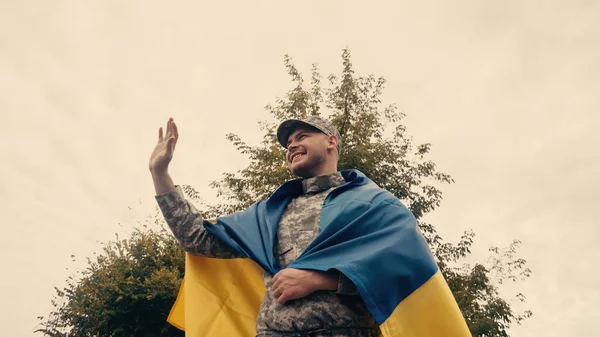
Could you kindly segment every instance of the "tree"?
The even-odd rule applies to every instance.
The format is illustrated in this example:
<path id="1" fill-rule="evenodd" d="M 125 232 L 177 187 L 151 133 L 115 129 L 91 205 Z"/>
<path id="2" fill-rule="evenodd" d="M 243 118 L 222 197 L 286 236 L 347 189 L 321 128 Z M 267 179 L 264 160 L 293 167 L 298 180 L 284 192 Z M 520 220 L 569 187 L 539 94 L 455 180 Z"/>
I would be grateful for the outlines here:
<path id="1" fill-rule="evenodd" d="M 423 216 L 438 207 L 442 200 L 442 192 L 437 186 L 454 182 L 450 175 L 437 171 L 435 163 L 427 159 L 431 144 L 414 144 L 401 121 L 404 116 L 395 105 L 382 106 L 381 96 L 386 82 L 384 78 L 371 76 L 356 76 L 353 69 L 350 51 L 346 48 L 342 54 L 342 76 L 331 75 L 327 77 L 326 86 L 322 86 L 323 79 L 316 65 L 312 66 L 310 85 L 306 85 L 304 78 L 289 56 L 285 55 L 284 64 L 295 86 L 267 109 L 275 120 L 261 123 L 261 130 L 265 133 L 262 142 L 257 146 L 251 146 L 234 134 L 226 135 L 236 148 L 251 161 L 246 168 L 235 173 L 225 173 L 222 179 L 211 184 L 227 202 L 214 206 L 206 205 L 206 216 L 216 216 L 244 209 L 256 201 L 266 198 L 283 182 L 294 178 L 288 170 L 285 161 L 285 151 L 276 140 L 276 129 L 280 122 L 289 118 L 304 118 L 310 115 L 323 115 L 324 111 L 340 132 L 343 141 L 339 169 L 359 169 L 381 187 L 386 189 L 404 202 L 418 220 L 418 224 L 433 252 L 441 269 L 451 288 L 474 336 L 497 337 L 508 336 L 508 329 L 512 323 L 519 323 L 532 315 L 531 311 L 515 312 L 509 301 L 500 296 L 498 285 L 504 282 L 523 280 L 529 277 L 531 272 L 523 259 L 514 257 L 520 241 L 515 240 L 505 251 L 495 247 L 490 248 L 491 256 L 487 261 L 472 266 L 458 264 L 471 253 L 470 249 L 475 234 L 467 230 L 456 244 L 445 242 L 437 233 L 434 226 L 424 221 Z M 525 297 L 519 293 L 515 298 L 524 302 Z"/>
<path id="2" fill-rule="evenodd" d="M 147 337 L 167 337 L 184 336 L 183 332 L 167 323 L 166 319 L 177 295 L 184 274 L 185 254 L 171 235 L 162 227 L 158 230 L 153 228 L 151 221 L 158 225 L 162 219 L 156 213 L 153 220 L 148 219 L 142 227 L 136 227 L 128 239 L 120 240 L 117 234 L 116 239 L 104 244 L 102 253 L 93 260 L 87 257 L 87 267 L 75 277 L 69 277 L 63 289 L 55 288 L 56 293 L 52 302 L 53 310 L 47 318 L 39 317 L 41 327 L 35 331 L 47 336 L 62 337 L 82 336 Z"/>
<path id="3" fill-rule="evenodd" d="M 240 152 L 249 158 L 248 167 L 234 173 L 224 173 L 223 178 L 210 184 L 225 201 L 216 205 L 203 204 L 205 218 L 209 218 L 242 210 L 258 200 L 265 199 L 282 183 L 293 178 L 285 164 L 285 151 L 276 140 L 276 126 L 285 119 L 327 114 L 339 130 L 343 140 L 339 169 L 355 168 L 363 172 L 380 186 L 388 190 L 404 202 L 418 220 L 419 227 L 424 234 L 474 336 L 497 337 L 508 336 L 508 327 L 531 316 L 531 311 L 516 312 L 510 302 L 502 298 L 498 286 L 505 282 L 523 280 L 531 276 L 524 260 L 515 256 L 520 241 L 514 241 L 505 251 L 495 247 L 490 248 L 491 255 L 488 260 L 471 266 L 462 262 L 471 252 L 474 236 L 473 231 L 466 231 L 457 243 L 445 242 L 437 233 L 434 226 L 423 220 L 424 215 L 434 210 L 442 202 L 442 193 L 437 185 L 453 183 L 451 176 L 437 171 L 435 163 L 427 159 L 431 144 L 415 145 L 401 122 L 404 115 L 393 105 L 382 106 L 381 96 L 386 82 L 382 77 L 356 76 L 352 67 L 350 51 L 345 49 L 342 54 L 342 76 L 329 75 L 325 87 L 317 66 L 313 64 L 309 87 L 289 56 L 285 56 L 284 63 L 293 84 L 293 88 L 267 108 L 274 121 L 261 123 L 260 128 L 265 133 L 260 145 L 250 146 L 234 133 L 226 136 Z M 112 242 L 106 246 L 104 255 L 95 262 L 88 260 L 89 266 L 78 280 L 70 278 L 65 288 L 57 291 L 52 312 L 40 331 L 49 336 L 93 336 L 104 335 L 119 336 L 180 336 L 164 321 L 174 301 L 180 280 L 183 275 L 184 255 L 166 231 L 146 231 L 135 231 L 127 243 Z M 191 186 L 185 186 L 186 194 L 196 200 L 198 193 Z M 145 313 L 153 319 L 140 315 L 143 305 L 151 305 L 154 311 Z M 517 294 L 516 299 L 522 301 L 526 299 L 522 294 Z M 162 221 L 157 213 L 155 221 Z"/>

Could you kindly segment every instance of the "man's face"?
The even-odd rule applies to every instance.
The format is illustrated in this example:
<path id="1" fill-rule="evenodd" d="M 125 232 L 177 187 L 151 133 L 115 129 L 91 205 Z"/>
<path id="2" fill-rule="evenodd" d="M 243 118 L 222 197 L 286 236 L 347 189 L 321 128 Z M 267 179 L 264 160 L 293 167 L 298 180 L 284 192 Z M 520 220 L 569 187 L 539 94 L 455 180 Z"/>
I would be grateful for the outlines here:
<path id="1" fill-rule="evenodd" d="M 327 160 L 327 150 L 329 143 L 328 137 L 323 133 L 314 129 L 306 127 L 300 127 L 292 133 L 288 139 L 287 154 L 287 160 L 288 166 L 293 174 L 305 178 L 312 177 L 318 174 L 319 170 Z"/>

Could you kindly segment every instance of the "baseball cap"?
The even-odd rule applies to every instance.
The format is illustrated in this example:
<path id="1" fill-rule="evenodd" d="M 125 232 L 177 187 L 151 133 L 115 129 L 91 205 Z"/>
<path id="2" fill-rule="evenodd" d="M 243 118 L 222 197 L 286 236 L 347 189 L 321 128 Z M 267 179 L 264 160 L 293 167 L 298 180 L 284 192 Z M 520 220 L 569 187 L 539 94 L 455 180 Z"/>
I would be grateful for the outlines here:
<path id="1" fill-rule="evenodd" d="M 308 126 L 316 129 L 322 132 L 328 136 L 335 135 L 338 141 L 337 148 L 338 154 L 341 154 L 341 144 L 342 142 L 341 137 L 337 129 L 328 121 L 318 116 L 314 115 L 301 120 L 299 119 L 290 119 L 283 122 L 279 125 L 277 132 L 277 137 L 280 144 L 285 148 L 287 148 L 288 138 L 299 126 Z"/>

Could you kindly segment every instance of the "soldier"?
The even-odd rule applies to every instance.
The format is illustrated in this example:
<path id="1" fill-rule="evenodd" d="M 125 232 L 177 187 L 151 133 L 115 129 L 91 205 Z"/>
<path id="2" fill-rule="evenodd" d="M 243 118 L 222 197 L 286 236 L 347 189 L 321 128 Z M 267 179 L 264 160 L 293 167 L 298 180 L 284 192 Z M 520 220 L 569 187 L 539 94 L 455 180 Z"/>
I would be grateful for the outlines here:
<path id="1" fill-rule="evenodd" d="M 337 168 L 342 142 L 339 132 L 331 123 L 317 116 L 312 116 L 302 120 L 287 120 L 280 125 L 277 132 L 278 142 L 287 149 L 286 160 L 291 172 L 302 179 L 302 193 L 290 201 L 280 219 L 273 255 L 283 270 L 273 276 L 265 271 L 263 275 L 266 293 L 260 307 L 256 324 L 257 336 L 338 336 L 363 337 L 380 336 L 379 326 L 371 315 L 353 282 L 342 273 L 295 269 L 286 267 L 294 262 L 319 233 L 321 208 L 327 195 L 337 187 L 345 183 L 345 179 Z M 211 258 L 229 258 L 246 257 L 206 229 L 204 220 L 194 206 L 186 200 L 180 187 L 175 185 L 168 172 L 168 166 L 172 158 L 178 137 L 177 126 L 171 117 L 168 122 L 165 135 L 160 127 L 158 143 L 151 156 L 149 165 L 155 188 L 157 201 L 164 217 L 174 235 L 185 251 Z"/>

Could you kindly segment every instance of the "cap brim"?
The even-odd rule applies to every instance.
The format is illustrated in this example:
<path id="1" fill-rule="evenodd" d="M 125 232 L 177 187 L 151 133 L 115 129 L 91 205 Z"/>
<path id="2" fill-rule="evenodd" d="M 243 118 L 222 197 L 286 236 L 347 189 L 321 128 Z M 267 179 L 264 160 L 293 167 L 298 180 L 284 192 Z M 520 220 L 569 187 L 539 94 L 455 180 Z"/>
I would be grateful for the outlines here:
<path id="1" fill-rule="evenodd" d="M 319 128 L 304 121 L 295 119 L 290 119 L 281 123 L 278 128 L 277 133 L 277 138 L 282 147 L 287 148 L 287 145 L 289 137 L 298 127 L 302 126 L 311 128 L 323 132 Z"/>

